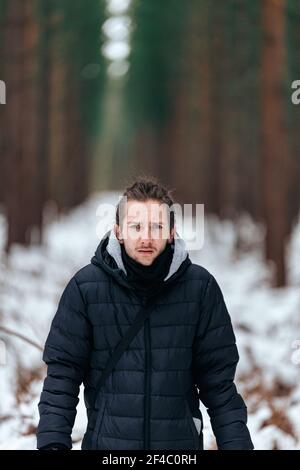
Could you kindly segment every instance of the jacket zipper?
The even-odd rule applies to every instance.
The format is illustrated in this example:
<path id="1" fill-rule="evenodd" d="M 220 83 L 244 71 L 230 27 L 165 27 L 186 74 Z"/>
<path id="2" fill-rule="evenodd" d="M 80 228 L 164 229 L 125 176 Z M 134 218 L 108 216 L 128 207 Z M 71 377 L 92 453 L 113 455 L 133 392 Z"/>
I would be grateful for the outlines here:
<path id="1" fill-rule="evenodd" d="M 151 364 L 151 356 L 150 333 L 150 322 L 148 317 L 145 323 L 144 333 L 145 347 L 145 391 L 144 414 L 144 450 L 150 450 L 150 396 Z M 146 301 L 144 299 L 143 303 L 146 305 Z"/>

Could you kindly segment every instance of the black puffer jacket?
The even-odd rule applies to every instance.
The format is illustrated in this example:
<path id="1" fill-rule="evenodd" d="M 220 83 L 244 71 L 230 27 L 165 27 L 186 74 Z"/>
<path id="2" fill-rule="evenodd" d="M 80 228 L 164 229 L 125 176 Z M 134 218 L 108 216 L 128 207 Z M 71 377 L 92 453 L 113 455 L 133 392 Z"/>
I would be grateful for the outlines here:
<path id="1" fill-rule="evenodd" d="M 71 434 L 75 418 L 80 383 L 84 382 L 84 396 L 88 419 L 88 425 L 82 444 L 82 449 L 135 450 L 139 449 L 154 450 L 175 449 L 182 450 L 203 448 L 202 428 L 198 434 L 195 423 L 197 418 L 201 418 L 196 385 L 199 389 L 201 400 L 207 408 L 219 449 L 253 449 L 247 425 L 247 409 L 233 382 L 237 363 L 239 358 L 231 322 L 221 291 L 214 277 L 204 268 L 191 262 L 183 240 L 176 237 L 172 263 L 160 291 L 156 294 L 154 308 L 148 319 L 121 358 L 98 395 L 94 409 L 92 399 L 96 384 L 112 352 L 133 321 L 144 301 L 138 297 L 127 280 L 119 243 L 115 238 L 114 231 L 110 231 L 103 237 L 90 264 L 79 270 L 70 280 L 63 293 L 46 342 L 43 359 L 49 365 L 39 403 L 40 420 L 37 431 L 37 449 L 53 442 L 72 447 Z"/>

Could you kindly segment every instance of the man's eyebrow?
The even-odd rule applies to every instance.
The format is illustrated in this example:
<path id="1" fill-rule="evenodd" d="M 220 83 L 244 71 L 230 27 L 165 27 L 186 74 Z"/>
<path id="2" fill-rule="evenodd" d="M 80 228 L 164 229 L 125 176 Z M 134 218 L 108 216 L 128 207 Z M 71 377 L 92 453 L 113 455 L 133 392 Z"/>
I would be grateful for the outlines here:
<path id="1" fill-rule="evenodd" d="M 134 220 L 127 220 L 127 224 L 132 223 L 136 223 L 140 224 L 140 221 Z M 164 226 L 165 224 L 164 222 L 158 221 L 153 221 L 148 223 L 151 223 L 149 224 L 157 223 Z"/>

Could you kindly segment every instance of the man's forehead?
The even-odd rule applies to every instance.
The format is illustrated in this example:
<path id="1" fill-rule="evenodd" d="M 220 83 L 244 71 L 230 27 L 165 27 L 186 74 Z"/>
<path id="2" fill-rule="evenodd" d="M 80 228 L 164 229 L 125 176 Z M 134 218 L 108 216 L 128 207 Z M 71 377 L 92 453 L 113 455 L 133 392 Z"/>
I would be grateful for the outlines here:
<path id="1" fill-rule="evenodd" d="M 144 213 L 162 214 L 165 213 L 168 206 L 164 203 L 155 202 L 149 202 L 129 201 L 126 205 L 126 213 L 129 217 L 127 218 L 132 217 L 139 213 L 143 214 Z"/>

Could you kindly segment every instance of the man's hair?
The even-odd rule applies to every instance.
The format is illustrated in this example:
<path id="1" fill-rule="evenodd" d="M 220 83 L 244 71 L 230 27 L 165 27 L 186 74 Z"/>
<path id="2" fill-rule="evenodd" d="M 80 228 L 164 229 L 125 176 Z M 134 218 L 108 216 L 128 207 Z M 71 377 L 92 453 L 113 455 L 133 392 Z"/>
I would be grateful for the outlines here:
<path id="1" fill-rule="evenodd" d="M 116 213 L 116 224 L 120 226 L 120 210 L 123 204 L 123 208 L 127 200 L 128 201 L 133 200 L 143 202 L 150 200 L 155 200 L 161 203 L 163 203 L 169 206 L 169 216 L 170 230 L 174 227 L 175 223 L 175 211 L 173 207 L 174 201 L 171 195 L 171 190 L 166 188 L 163 184 L 159 183 L 154 177 L 138 177 L 135 182 L 130 185 L 126 187 L 119 202 L 117 206 Z"/>

